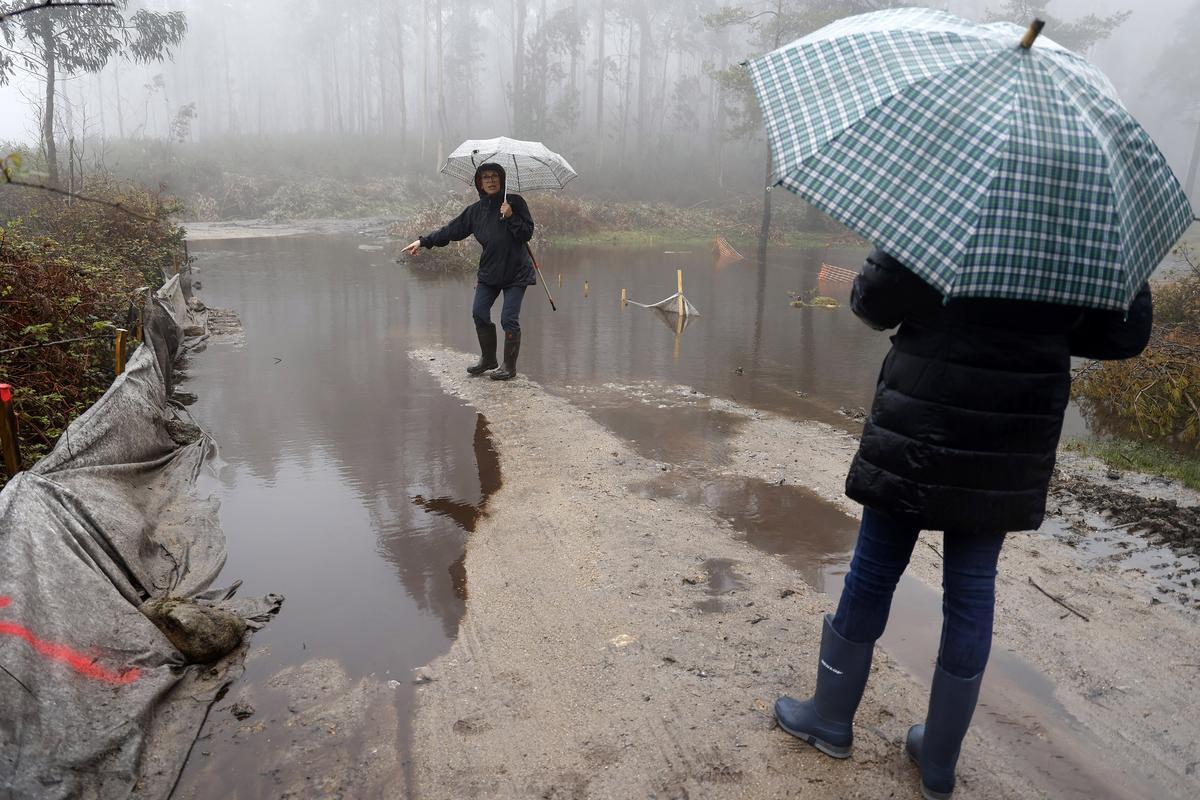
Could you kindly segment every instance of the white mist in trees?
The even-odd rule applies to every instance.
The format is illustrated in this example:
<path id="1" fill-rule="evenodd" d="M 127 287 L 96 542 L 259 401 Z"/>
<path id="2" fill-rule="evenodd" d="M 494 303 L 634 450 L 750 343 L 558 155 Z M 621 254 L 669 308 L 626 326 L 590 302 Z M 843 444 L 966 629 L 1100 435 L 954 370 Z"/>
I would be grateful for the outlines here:
<path id="1" fill-rule="evenodd" d="M 50 185 L 58 185 L 59 177 L 54 131 L 56 89 L 59 78 L 85 72 L 98 72 L 115 56 L 141 63 L 162 60 L 182 41 L 186 30 L 186 21 L 182 12 L 156 12 L 142 8 L 129 13 L 129 0 L 115 0 L 113 5 L 105 7 L 48 7 L 8 19 L 0 28 L 7 52 L 0 52 L 0 83 L 6 83 L 19 68 L 37 74 L 45 84 L 41 134 Z M 0 14 L 28 4 L 21 2 L 0 2 Z"/>

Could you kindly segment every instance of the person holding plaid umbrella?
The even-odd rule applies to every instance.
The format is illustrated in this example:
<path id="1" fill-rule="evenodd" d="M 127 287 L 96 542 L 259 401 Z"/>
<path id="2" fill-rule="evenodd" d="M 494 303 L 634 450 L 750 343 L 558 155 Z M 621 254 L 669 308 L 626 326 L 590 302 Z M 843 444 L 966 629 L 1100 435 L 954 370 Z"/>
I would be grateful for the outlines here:
<path id="1" fill-rule="evenodd" d="M 929 9 L 901 9 L 845 18 L 749 64 L 767 127 L 777 182 L 876 244 L 852 289 L 852 311 L 876 330 L 897 328 L 846 484 L 847 495 L 864 505 L 858 541 L 835 613 L 824 620 L 814 693 L 807 699 L 779 698 L 774 711 L 782 729 L 836 758 L 851 755 L 854 717 L 869 675 L 875 643 L 886 626 L 893 594 L 921 530 L 943 531 L 943 629 L 925 720 L 909 730 L 905 751 L 919 767 L 926 800 L 946 800 L 953 792 L 960 748 L 975 709 L 991 647 L 998 558 L 1007 533 L 1040 526 L 1071 386 L 1070 358 L 1119 359 L 1139 355 L 1149 338 L 1153 307 L 1147 278 L 1193 219 L 1191 208 L 1162 156 L 1094 65 L 1045 38 L 1034 45 L 1041 22 L 1024 31 L 1007 23 L 978 25 Z"/>

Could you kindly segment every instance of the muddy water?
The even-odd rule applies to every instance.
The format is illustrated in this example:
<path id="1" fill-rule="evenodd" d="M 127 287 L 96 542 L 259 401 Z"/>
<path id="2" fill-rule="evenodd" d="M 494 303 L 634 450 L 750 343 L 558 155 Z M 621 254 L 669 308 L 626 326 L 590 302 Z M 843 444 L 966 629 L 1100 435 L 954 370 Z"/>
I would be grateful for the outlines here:
<path id="1" fill-rule="evenodd" d="M 245 328 L 244 343 L 214 342 L 190 363 L 187 389 L 200 397 L 190 410 L 221 442 L 217 477 L 204 487 L 219 497 L 229 553 L 221 582 L 244 578 L 247 592 L 281 592 L 286 598 L 282 613 L 254 638 L 254 653 L 235 691 L 249 693 L 256 710 L 240 727 L 229 726 L 229 701 L 217 705 L 190 758 L 177 797 L 269 797 L 280 789 L 278 769 L 303 771 L 303 764 L 279 764 L 275 753 L 294 736 L 288 699 L 269 684 L 278 671 L 324 658 L 339 661 L 352 682 L 367 679 L 393 688 L 394 707 L 367 708 L 367 723 L 400 720 L 396 738 L 405 741 L 413 692 L 413 670 L 445 651 L 456 632 L 468 590 L 462 561 L 466 539 L 502 478 L 484 418 L 445 396 L 425 371 L 407 358 L 409 328 L 446 301 L 445 319 L 461 316 L 459 297 L 447 290 L 426 292 L 377 254 L 360 253 L 352 237 L 300 237 L 194 244 L 205 302 L 238 311 Z"/>
<path id="2" fill-rule="evenodd" d="M 269 683 L 282 670 L 328 658 L 339 662 L 351 681 L 370 680 L 392 688 L 392 706 L 367 710 L 379 724 L 395 724 L 399 741 L 407 739 L 414 670 L 444 652 L 455 635 L 468 593 L 462 559 L 466 540 L 502 479 L 484 419 L 444 394 L 406 352 L 429 343 L 474 349 L 469 313 L 472 277 L 417 272 L 392 262 L 386 253 L 358 250 L 368 239 L 347 234 L 199 242 L 192 246 L 206 303 L 237 310 L 246 329 L 243 343 L 215 342 L 193 362 L 187 390 L 200 396 L 191 410 L 221 443 L 218 477 L 208 486 L 220 500 L 230 555 L 221 582 L 245 579 L 247 592 L 280 591 L 287 598 L 281 615 L 254 638 L 255 651 L 235 691 L 249 692 L 257 712 L 241 726 L 230 725 L 228 703 L 217 705 L 181 781 L 178 797 L 266 797 L 278 791 L 282 772 L 304 768 L 269 758 L 291 735 L 289 699 Z M 520 370 L 551 387 L 654 381 L 691 385 L 704 393 L 792 415 L 848 424 L 836 409 L 866 404 L 888 340 L 855 321 L 847 309 L 793 309 L 787 293 L 813 288 L 822 261 L 851 268 L 862 259 L 862 250 L 813 250 L 777 256 L 765 271 L 745 262 L 718 269 L 705 249 L 690 253 L 582 249 L 542 254 L 560 310 L 553 313 L 538 287 L 527 294 Z M 810 497 L 744 481 L 692 488 L 756 545 L 789 558 L 812 583 L 836 592 L 837 571 L 852 543 L 853 526 Z M 656 457 L 676 463 L 712 464 L 723 459 L 722 438 L 739 424 L 730 414 L 675 412 L 670 423 L 613 404 L 594 413 Z M 674 291 L 676 267 L 684 270 L 684 292 L 703 314 L 681 332 L 652 311 L 619 305 L 621 288 L 640 301 L 653 302 Z M 815 534 L 801 547 L 779 524 L 805 513 Z M 720 604 L 728 565 L 712 564 L 709 573 L 713 604 Z M 821 290 L 845 300 L 846 286 Z"/>

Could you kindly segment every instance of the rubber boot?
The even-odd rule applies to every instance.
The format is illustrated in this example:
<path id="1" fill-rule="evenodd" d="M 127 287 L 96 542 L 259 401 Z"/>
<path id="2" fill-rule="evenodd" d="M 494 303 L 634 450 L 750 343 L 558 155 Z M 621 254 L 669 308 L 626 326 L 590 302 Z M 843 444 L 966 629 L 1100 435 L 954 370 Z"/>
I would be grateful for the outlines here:
<path id="1" fill-rule="evenodd" d="M 520 348 L 521 331 L 511 332 L 505 331 L 505 338 L 503 360 L 503 365 L 490 376 L 494 380 L 509 380 L 516 377 L 516 363 Z"/>
<path id="2" fill-rule="evenodd" d="M 958 678 L 945 671 L 939 664 L 935 667 L 926 722 L 911 727 L 906 738 L 906 750 L 910 758 L 920 767 L 922 780 L 922 794 L 925 800 L 948 800 L 952 795 L 955 785 L 955 770 L 963 739 L 968 729 L 977 703 L 983 676 L 982 672 L 970 679 Z"/>
<path id="3" fill-rule="evenodd" d="M 498 365 L 496 354 L 497 350 L 497 341 L 496 326 L 492 324 L 487 326 L 476 326 L 481 353 L 481 357 L 478 363 L 467 368 L 467 372 L 472 375 L 479 375 L 489 370 L 495 369 Z"/>
<path id="4" fill-rule="evenodd" d="M 781 728 L 788 733 L 809 743 L 822 752 L 836 758 L 849 758 L 853 738 L 852 722 L 866 685 L 872 661 L 874 642 L 854 643 L 843 638 L 832 628 L 832 615 L 825 615 L 815 691 L 810 699 L 801 702 L 785 695 L 775 702 L 775 716 Z"/>

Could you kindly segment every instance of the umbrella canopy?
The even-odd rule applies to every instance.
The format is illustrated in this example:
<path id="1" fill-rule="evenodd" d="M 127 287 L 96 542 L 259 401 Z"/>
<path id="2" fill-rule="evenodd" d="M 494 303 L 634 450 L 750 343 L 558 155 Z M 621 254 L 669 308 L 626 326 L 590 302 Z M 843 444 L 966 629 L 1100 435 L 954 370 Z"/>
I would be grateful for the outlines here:
<path id="1" fill-rule="evenodd" d="M 1024 31 L 1011 23 L 976 24 L 930 9 L 898 9 L 845 18 L 749 63 L 751 75 L 765 119 L 775 180 L 900 260 L 947 297 L 982 296 L 1123 309 L 1194 218 L 1177 178 L 1151 139 L 1122 104 L 1106 76 L 1084 59 L 1043 36 L 1031 48 L 1020 45 Z"/>
<path id="2" fill-rule="evenodd" d="M 467 140 L 451 153 L 441 168 L 441 172 L 469 183 L 473 182 L 477 167 L 486 162 L 498 163 L 505 169 L 507 176 L 505 192 L 544 189 L 560 189 L 578 175 L 564 157 L 551 151 L 541 143 L 499 137 L 485 140 Z"/>

